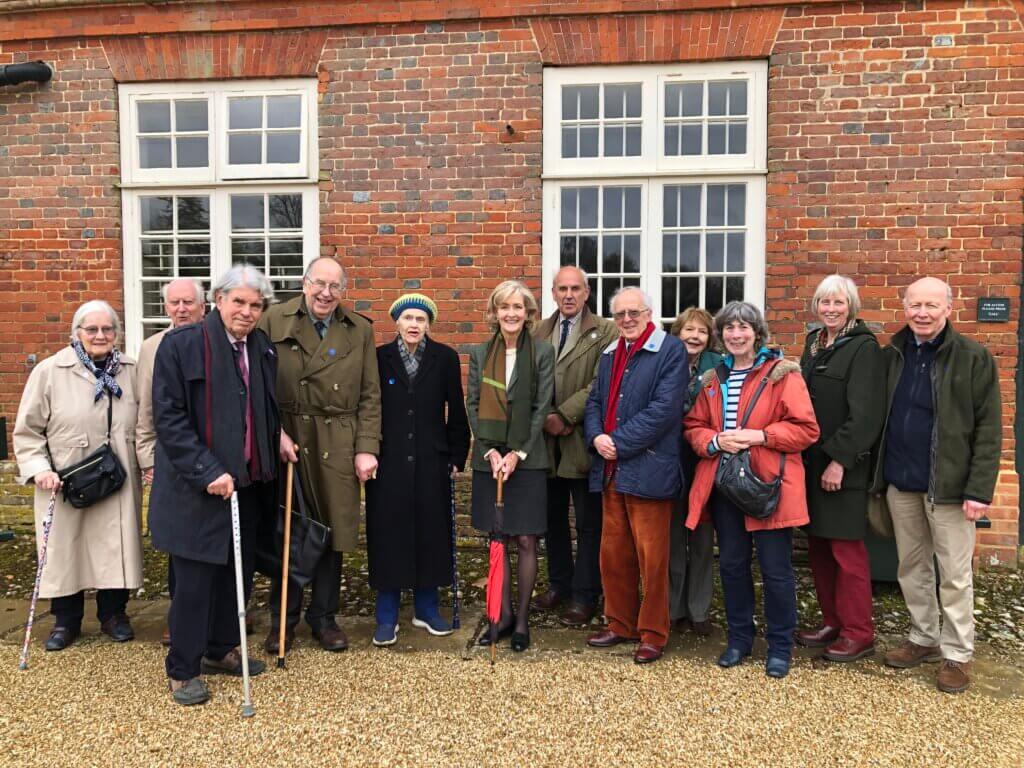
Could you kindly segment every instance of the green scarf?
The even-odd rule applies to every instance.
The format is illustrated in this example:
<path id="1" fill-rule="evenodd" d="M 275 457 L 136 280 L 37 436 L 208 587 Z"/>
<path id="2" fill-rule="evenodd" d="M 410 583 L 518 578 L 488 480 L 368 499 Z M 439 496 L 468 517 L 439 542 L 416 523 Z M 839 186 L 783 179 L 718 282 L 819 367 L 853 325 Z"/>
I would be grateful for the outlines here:
<path id="1" fill-rule="evenodd" d="M 516 451 L 525 450 L 531 434 L 532 407 L 537 385 L 535 373 L 534 349 L 532 338 L 524 327 L 518 338 L 512 398 L 506 390 L 506 346 L 501 331 L 497 332 L 488 343 L 482 372 L 478 410 L 478 431 L 476 437 L 489 450 L 493 448 L 505 448 Z"/>

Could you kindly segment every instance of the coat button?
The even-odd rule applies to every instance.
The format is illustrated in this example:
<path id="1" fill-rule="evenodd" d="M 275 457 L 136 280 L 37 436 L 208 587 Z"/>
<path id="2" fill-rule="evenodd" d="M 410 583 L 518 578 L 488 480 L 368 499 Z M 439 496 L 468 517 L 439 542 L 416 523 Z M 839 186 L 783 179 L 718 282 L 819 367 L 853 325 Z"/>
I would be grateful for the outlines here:
<path id="1" fill-rule="evenodd" d="M 300 386 L 305 386 L 307 385 L 307 381 L 305 380 L 300 380 Z"/>
<path id="2" fill-rule="evenodd" d="M 322 459 L 326 461 L 329 457 L 329 454 L 326 450 L 322 455 Z"/>
<path id="3" fill-rule="evenodd" d="M 414 433 L 411 432 L 407 434 L 408 439 L 413 439 L 414 437 Z"/>
<path id="4" fill-rule="evenodd" d="M 291 350 L 294 351 L 298 351 L 299 348 L 298 345 L 291 345 Z"/>
<path id="5" fill-rule="evenodd" d="M 414 460 L 414 456 L 410 455 L 411 456 L 407 456 L 407 461 L 409 462 L 413 462 Z"/>
<path id="6" fill-rule="evenodd" d="M 339 387 L 337 383 L 334 383 L 333 386 L 333 390 L 336 391 L 340 388 Z"/>
<path id="7" fill-rule="evenodd" d="M 325 420 L 325 424 L 329 425 L 330 424 L 331 424 L 332 419 L 329 417 L 328 416 Z"/>
<path id="8" fill-rule="evenodd" d="M 407 415 L 411 416 L 415 413 L 414 409 L 410 409 L 407 411 Z"/>

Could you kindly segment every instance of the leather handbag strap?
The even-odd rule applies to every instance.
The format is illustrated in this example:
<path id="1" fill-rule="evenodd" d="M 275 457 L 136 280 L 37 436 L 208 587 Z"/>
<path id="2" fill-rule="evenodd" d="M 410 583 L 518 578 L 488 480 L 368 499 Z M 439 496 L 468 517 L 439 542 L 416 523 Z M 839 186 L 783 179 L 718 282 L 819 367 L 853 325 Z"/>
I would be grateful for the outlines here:
<path id="1" fill-rule="evenodd" d="M 777 360 L 765 373 L 760 381 L 752 399 L 748 405 L 738 426 L 739 430 L 745 428 L 753 409 L 766 386 L 769 378 L 776 365 L 779 365 Z M 779 477 L 781 477 L 783 472 L 786 460 L 786 456 L 785 452 L 780 451 L 780 462 Z"/>

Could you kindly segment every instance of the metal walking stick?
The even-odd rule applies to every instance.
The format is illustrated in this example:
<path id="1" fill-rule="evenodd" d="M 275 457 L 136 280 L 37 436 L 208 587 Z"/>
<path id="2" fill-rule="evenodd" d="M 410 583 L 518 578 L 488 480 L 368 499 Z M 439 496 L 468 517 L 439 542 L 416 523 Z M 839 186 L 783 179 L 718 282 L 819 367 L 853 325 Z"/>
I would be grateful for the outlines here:
<path id="1" fill-rule="evenodd" d="M 452 559 L 452 604 L 453 608 L 452 619 L 452 626 L 455 630 L 460 628 L 460 605 L 457 551 L 457 528 L 455 498 L 455 480 L 450 471 L 449 476 L 450 481 L 451 513 L 451 537 Z"/>
<path id="2" fill-rule="evenodd" d="M 237 490 L 231 494 L 231 517 L 236 585 L 236 592 L 240 638 L 240 644 L 243 684 L 243 694 L 242 717 L 251 717 L 254 713 L 251 698 L 247 643 L 247 638 L 245 627 L 246 607 L 243 586 L 243 576 L 241 542 L 240 519 Z"/>
<path id="3" fill-rule="evenodd" d="M 27 670 L 30 641 L 41 582 L 41 577 L 46 560 L 48 541 L 53 519 L 57 493 L 60 486 L 59 482 L 51 493 L 46 514 L 43 521 L 42 544 L 38 558 L 37 570 L 25 634 L 19 665 L 19 670 Z"/>
<path id="4" fill-rule="evenodd" d="M 283 542 L 281 588 L 279 623 L 279 642 L 277 664 L 278 668 L 285 668 L 287 607 L 289 584 L 290 534 L 292 510 L 294 464 L 290 460 L 287 464 L 286 485 L 286 500 L 284 514 L 284 527 Z"/>

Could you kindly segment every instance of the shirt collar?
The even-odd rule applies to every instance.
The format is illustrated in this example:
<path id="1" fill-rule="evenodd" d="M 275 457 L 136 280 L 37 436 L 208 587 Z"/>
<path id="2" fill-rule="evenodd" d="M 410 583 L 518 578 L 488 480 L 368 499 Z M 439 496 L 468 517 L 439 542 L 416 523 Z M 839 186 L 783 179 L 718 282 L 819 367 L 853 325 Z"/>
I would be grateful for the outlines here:
<path id="1" fill-rule="evenodd" d="M 582 311 L 581 311 L 571 318 L 567 318 L 559 312 L 559 328 L 562 322 L 568 319 L 570 325 L 570 329 L 574 328 L 578 323 L 582 315 Z"/>
<path id="2" fill-rule="evenodd" d="M 236 339 L 225 327 L 225 332 L 228 339 L 229 343 L 232 347 L 240 341 L 244 346 L 247 341 L 247 336 L 242 339 Z"/>

